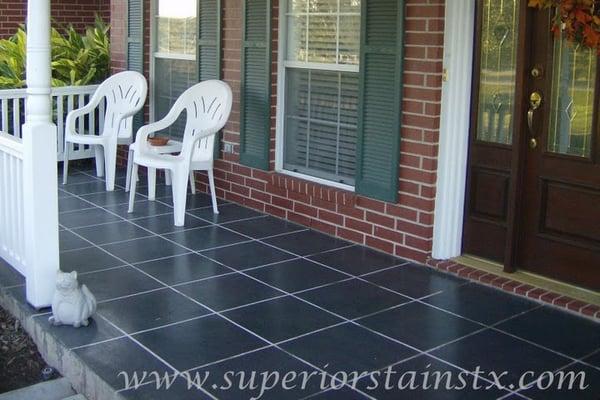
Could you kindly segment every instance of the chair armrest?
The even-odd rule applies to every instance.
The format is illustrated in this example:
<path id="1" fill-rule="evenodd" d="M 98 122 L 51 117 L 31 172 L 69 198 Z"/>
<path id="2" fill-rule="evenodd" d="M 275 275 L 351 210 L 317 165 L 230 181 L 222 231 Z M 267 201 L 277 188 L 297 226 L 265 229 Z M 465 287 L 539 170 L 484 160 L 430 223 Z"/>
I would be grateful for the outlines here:
<path id="1" fill-rule="evenodd" d="M 147 140 L 148 136 L 153 133 L 160 131 L 167 128 L 173 124 L 177 119 L 182 110 L 178 110 L 173 107 L 169 112 L 164 118 L 160 120 L 143 126 L 137 131 L 136 138 L 136 146 L 139 151 L 146 152 L 150 151 L 148 147 Z"/>
<path id="2" fill-rule="evenodd" d="M 84 115 L 92 113 L 98 106 L 103 97 L 96 91 L 90 100 L 89 103 L 82 107 L 75 109 L 68 113 L 65 123 L 65 134 L 74 135 L 80 134 L 75 130 L 75 123 L 77 119 Z"/>

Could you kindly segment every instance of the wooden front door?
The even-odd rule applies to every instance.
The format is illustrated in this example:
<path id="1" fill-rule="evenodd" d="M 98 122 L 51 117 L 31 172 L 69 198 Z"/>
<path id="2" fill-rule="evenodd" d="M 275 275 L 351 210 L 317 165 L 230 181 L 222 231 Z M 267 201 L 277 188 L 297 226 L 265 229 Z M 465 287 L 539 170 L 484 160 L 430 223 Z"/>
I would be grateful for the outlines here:
<path id="1" fill-rule="evenodd" d="M 476 61 L 468 188 L 465 217 L 464 252 L 502 262 L 508 271 L 520 269 L 596 290 L 600 289 L 600 134 L 598 114 L 600 70 L 597 74 L 597 53 L 582 46 L 576 46 L 550 34 L 552 11 L 540 11 L 527 8 L 526 1 L 510 0 L 485 0 L 480 2 L 478 14 L 479 38 Z"/>

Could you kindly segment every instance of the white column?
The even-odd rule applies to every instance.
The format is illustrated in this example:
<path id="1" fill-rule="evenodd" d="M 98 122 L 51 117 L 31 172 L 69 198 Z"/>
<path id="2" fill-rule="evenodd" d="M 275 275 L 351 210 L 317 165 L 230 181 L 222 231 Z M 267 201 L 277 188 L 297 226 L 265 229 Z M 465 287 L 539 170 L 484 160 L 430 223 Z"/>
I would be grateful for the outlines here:
<path id="1" fill-rule="evenodd" d="M 57 131 L 51 117 L 51 79 L 50 20 L 50 0 L 29 0 L 27 22 L 27 85 L 26 118 L 23 127 L 24 161 L 24 198 L 27 272 L 26 277 L 26 290 L 28 302 L 35 308 L 47 307 L 51 304 L 59 262 L 57 175 Z"/>
<path id="2" fill-rule="evenodd" d="M 443 83 L 438 169 L 433 246 L 432 257 L 438 259 L 448 259 L 461 254 L 465 195 L 470 118 L 475 4 L 475 0 L 452 0 L 446 2 L 444 53 L 444 67 L 447 72 L 447 80 Z"/>

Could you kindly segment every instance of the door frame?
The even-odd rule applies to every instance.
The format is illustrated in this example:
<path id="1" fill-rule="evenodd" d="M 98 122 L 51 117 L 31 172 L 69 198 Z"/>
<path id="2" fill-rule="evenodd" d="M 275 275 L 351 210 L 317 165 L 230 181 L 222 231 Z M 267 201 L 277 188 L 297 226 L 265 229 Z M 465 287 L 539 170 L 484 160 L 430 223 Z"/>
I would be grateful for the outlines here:
<path id="1" fill-rule="evenodd" d="M 446 77 L 442 87 L 442 95 L 438 171 L 438 181 L 436 195 L 432 257 L 436 259 L 448 259 L 462 255 L 462 243 L 464 227 L 464 215 L 467 190 L 469 144 L 473 116 L 471 114 L 473 85 L 477 83 L 478 73 L 471 67 L 478 47 L 475 34 L 480 29 L 476 24 L 476 4 L 478 0 L 455 0 L 446 2 L 445 17 L 444 59 L 443 64 Z M 517 220 L 521 213 L 518 200 L 522 197 L 523 170 L 527 148 L 525 142 L 527 138 L 522 127 L 525 122 L 524 113 L 524 93 L 527 65 L 522 61 L 517 63 L 516 77 L 515 114 L 510 184 L 508 193 L 507 238 L 504 250 L 504 272 L 512 272 L 516 271 L 516 247 L 519 235 Z M 529 50 L 529 42 L 527 25 L 528 11 L 527 1 L 520 0 L 518 60 L 526 60 Z"/>

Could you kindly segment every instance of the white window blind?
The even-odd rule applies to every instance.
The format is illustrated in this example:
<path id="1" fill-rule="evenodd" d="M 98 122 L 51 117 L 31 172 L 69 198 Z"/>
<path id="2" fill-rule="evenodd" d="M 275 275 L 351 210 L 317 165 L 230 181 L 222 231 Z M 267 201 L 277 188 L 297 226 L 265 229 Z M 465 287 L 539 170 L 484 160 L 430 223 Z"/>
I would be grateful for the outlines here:
<path id="1" fill-rule="evenodd" d="M 354 185 L 357 129 L 357 113 L 360 29 L 360 0 L 287 0 L 286 24 L 285 80 L 284 141 L 283 168 L 292 171 L 349 185 Z"/>

